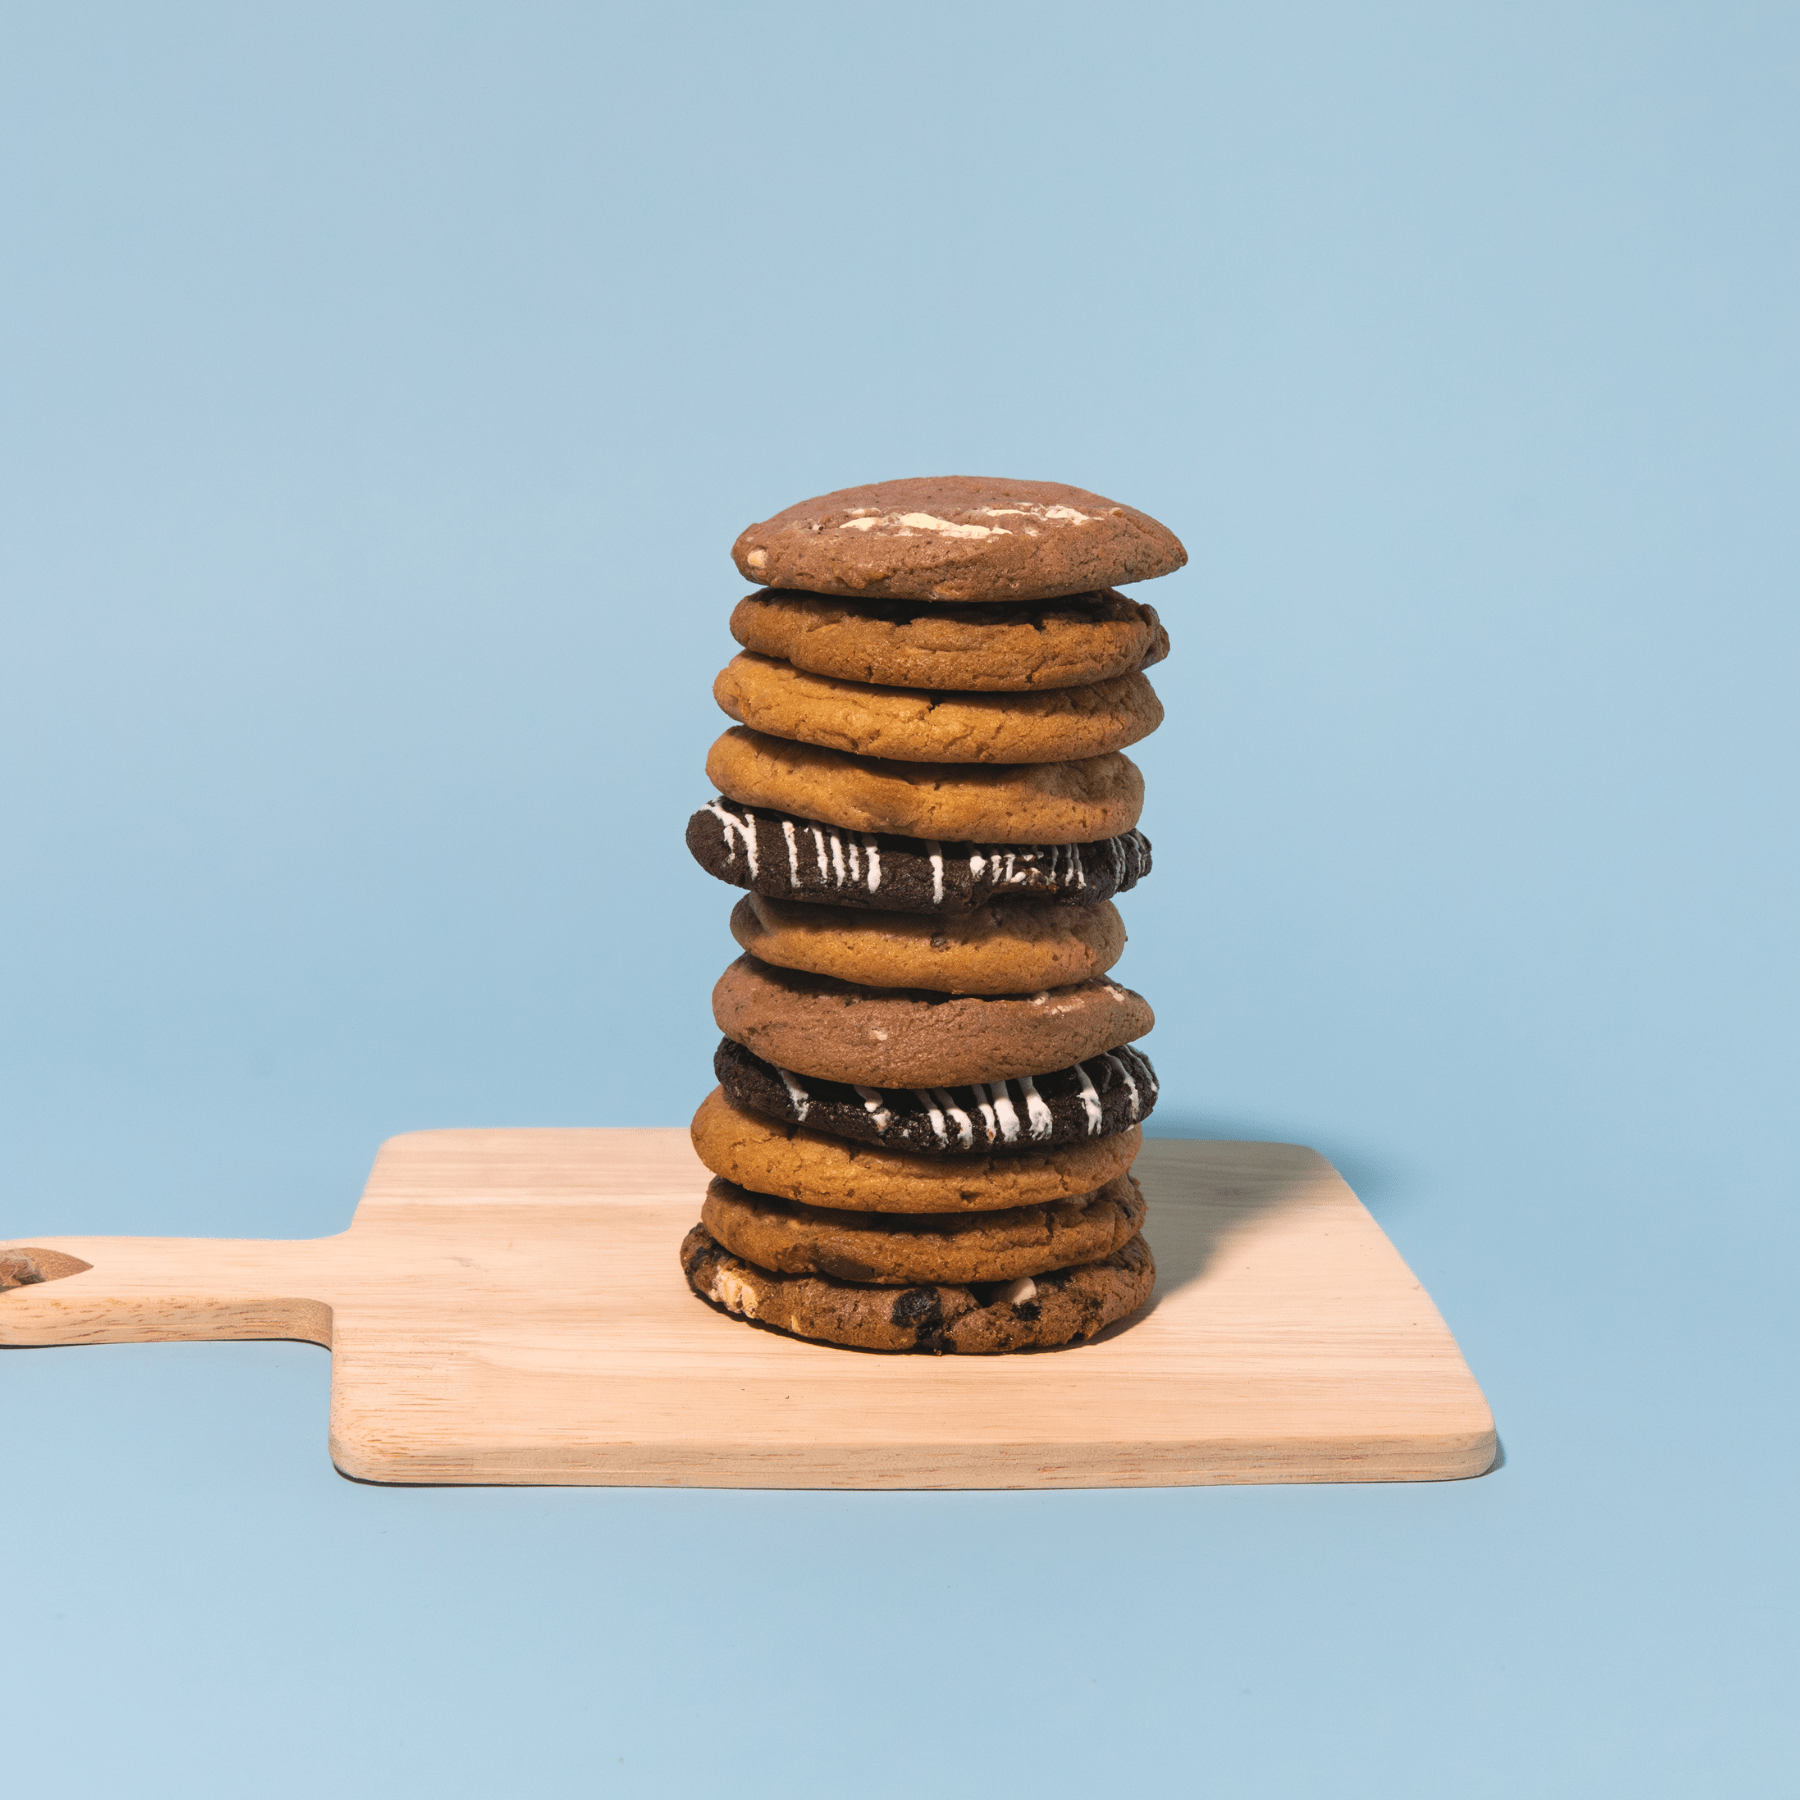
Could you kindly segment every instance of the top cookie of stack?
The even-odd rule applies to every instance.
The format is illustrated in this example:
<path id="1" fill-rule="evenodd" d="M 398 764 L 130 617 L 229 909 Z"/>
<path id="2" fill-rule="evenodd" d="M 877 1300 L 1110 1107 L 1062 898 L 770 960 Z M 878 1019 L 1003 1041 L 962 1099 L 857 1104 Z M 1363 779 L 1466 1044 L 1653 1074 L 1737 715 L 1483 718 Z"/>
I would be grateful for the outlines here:
<path id="1" fill-rule="evenodd" d="M 706 760 L 719 796 L 692 815 L 687 843 L 710 873 L 747 890 L 730 923 L 744 952 L 714 989 L 720 1084 L 695 1117 L 694 1142 L 717 1179 L 682 1255 L 691 1285 L 719 1306 L 809 1337 L 888 1349 L 1005 1350 L 1081 1339 L 1144 1302 L 1155 1271 L 1139 1234 L 1143 1202 L 1126 1173 L 1156 1089 L 1149 1063 L 1129 1045 L 1152 1026 L 1148 1004 L 1105 978 L 1126 940 L 1112 897 L 1148 873 L 1140 773 L 1123 751 L 1160 724 L 1162 709 L 1143 671 L 1169 650 L 1155 611 L 1112 590 L 1181 567 L 1186 554 L 1172 532 L 1138 511 L 1065 485 L 950 476 L 848 489 L 799 504 L 744 532 L 732 552 L 740 572 L 770 589 L 740 601 L 730 625 L 743 650 L 714 682 L 715 699 L 734 721 Z"/>

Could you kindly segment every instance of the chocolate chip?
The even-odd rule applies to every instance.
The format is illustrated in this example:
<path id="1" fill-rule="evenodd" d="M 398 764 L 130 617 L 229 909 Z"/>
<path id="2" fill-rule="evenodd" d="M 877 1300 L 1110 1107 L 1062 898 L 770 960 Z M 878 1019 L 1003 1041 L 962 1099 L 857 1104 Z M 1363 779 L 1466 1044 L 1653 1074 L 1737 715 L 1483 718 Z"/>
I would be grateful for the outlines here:
<path id="1" fill-rule="evenodd" d="M 891 1323 L 901 1328 L 914 1327 L 921 1334 L 941 1328 L 943 1321 L 941 1296 L 936 1286 L 923 1286 L 905 1290 L 896 1297 L 890 1312 Z"/>

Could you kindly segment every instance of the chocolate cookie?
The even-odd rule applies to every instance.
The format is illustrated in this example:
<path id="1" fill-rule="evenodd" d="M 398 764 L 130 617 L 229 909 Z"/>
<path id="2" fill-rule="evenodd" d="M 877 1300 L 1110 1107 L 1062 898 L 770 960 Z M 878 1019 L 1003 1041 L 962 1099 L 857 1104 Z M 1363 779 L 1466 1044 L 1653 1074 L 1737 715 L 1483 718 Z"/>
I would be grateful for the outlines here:
<path id="1" fill-rule="evenodd" d="M 714 1072 L 725 1094 L 736 1104 L 779 1120 L 890 1149 L 937 1154 L 1079 1144 L 1128 1129 L 1150 1116 L 1159 1087 L 1149 1060 L 1130 1044 L 1073 1066 L 1008 1082 L 929 1089 L 864 1088 L 797 1074 L 765 1062 L 728 1037 L 714 1053 Z"/>
<path id="2" fill-rule="evenodd" d="M 681 1246 L 681 1265 L 693 1290 L 721 1310 L 801 1337 L 870 1350 L 979 1354 L 1042 1348 L 1084 1341 L 1144 1305 L 1155 1283 L 1155 1266 L 1141 1234 L 1109 1256 L 1068 1269 L 990 1286 L 934 1284 L 899 1288 L 860 1285 L 823 1276 L 773 1274 L 735 1257 L 697 1224 Z"/>
<path id="3" fill-rule="evenodd" d="M 727 968 L 713 990 L 713 1015 L 722 1032 L 779 1068 L 867 1087 L 934 1088 L 979 1081 L 995 1083 L 1083 1061 L 1150 1033 L 1155 1017 L 1141 995 L 1102 979 L 1021 996 L 944 995 L 925 990 L 872 988 L 799 971 L 775 968 L 744 955 Z"/>
<path id="4" fill-rule="evenodd" d="M 743 598 L 731 615 L 730 632 L 746 648 L 819 675 L 902 688 L 947 691 L 1029 691 L 1088 685 L 1152 666 L 1169 654 L 1169 638 L 1152 607 L 1111 591 L 1022 604 L 934 606 L 898 601 L 848 600 L 783 590 Z"/>
<path id="5" fill-rule="evenodd" d="M 686 829 L 686 844 L 700 865 L 720 880 L 772 897 L 931 915 L 963 914 L 1001 897 L 1092 905 L 1132 888 L 1151 868 L 1150 841 L 1136 831 L 1090 843 L 1023 845 L 942 843 L 888 834 L 846 833 L 839 827 L 792 814 L 741 807 L 720 797 L 693 813 Z"/>
<path id="6" fill-rule="evenodd" d="M 997 901 L 970 912 L 948 917 L 782 901 L 754 894 L 737 901 L 729 925 L 739 945 L 763 963 L 823 975 L 865 986 L 916 988 L 951 994 L 1019 994 L 1078 983 L 1104 974 L 1119 959 L 1127 940 L 1123 922 L 1115 906 L 1052 906 L 1016 901 Z"/>
<path id="7" fill-rule="evenodd" d="M 982 1283 L 1008 1281 L 1096 1260 L 1123 1248 L 1142 1226 L 1146 1206 L 1135 1179 L 1124 1175 L 1092 1195 L 1038 1206 L 944 1216 L 858 1212 L 812 1206 L 746 1191 L 717 1177 L 711 1182 L 702 1211 L 703 1228 L 725 1249 L 758 1268 L 772 1273 L 825 1275 L 841 1280 L 892 1287 L 922 1283 Z"/>
<path id="8" fill-rule="evenodd" d="M 1125 748 L 1154 732 L 1164 711 L 1147 678 L 1135 672 L 1086 686 L 1057 688 L 1035 693 L 946 693 L 884 687 L 808 673 L 776 659 L 740 652 L 714 682 L 713 696 L 725 714 L 759 732 L 853 754 L 915 763 L 1022 764 L 1079 760 Z"/>
<path id="9" fill-rule="evenodd" d="M 717 1088 L 700 1104 L 690 1130 L 696 1152 L 709 1171 L 751 1191 L 837 1208 L 910 1213 L 982 1212 L 1067 1199 L 1094 1192 L 1128 1170 L 1142 1143 L 1138 1127 L 1077 1145 L 961 1155 L 921 1155 L 857 1144 L 772 1119 L 733 1103 Z"/>
<path id="10" fill-rule="evenodd" d="M 720 792 L 742 805 L 764 807 L 825 821 L 850 831 L 1014 845 L 1085 844 L 1134 829 L 1143 805 L 1143 780 L 1135 764 L 1118 752 L 1073 761 L 999 765 L 905 762 L 863 757 L 766 735 L 738 725 L 720 736 L 710 751 L 705 770 Z"/>
<path id="11" fill-rule="evenodd" d="M 1066 484 L 963 476 L 906 479 L 850 488 L 798 503 L 743 532 L 732 549 L 733 559 L 743 576 L 762 585 L 828 594 L 947 601 L 1027 600 L 1096 591 L 1165 574 L 1186 564 L 1186 552 L 1174 534 L 1147 514 Z"/>

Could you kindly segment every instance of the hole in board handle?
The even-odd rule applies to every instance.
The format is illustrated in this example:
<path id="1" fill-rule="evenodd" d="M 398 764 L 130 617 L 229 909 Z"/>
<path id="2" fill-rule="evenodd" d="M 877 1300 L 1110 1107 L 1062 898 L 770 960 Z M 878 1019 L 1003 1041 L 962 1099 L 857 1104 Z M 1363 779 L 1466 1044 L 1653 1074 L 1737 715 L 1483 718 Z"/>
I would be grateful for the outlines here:
<path id="1" fill-rule="evenodd" d="M 16 1247 L 0 1252 L 0 1291 L 62 1279 L 90 1269 L 93 1265 L 78 1258 L 52 1250 L 34 1247 Z"/>

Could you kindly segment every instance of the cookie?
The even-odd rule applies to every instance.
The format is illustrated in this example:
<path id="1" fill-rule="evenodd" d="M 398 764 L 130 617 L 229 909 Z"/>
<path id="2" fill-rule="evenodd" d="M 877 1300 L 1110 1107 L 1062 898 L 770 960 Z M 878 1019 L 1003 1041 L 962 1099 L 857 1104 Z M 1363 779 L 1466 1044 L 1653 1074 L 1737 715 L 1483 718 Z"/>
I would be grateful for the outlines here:
<path id="1" fill-rule="evenodd" d="M 862 1285 L 816 1275 L 783 1275 L 760 1269 L 733 1255 L 697 1224 L 681 1244 L 681 1264 L 692 1290 L 725 1312 L 805 1338 L 870 1350 L 979 1354 L 1023 1350 L 1083 1342 L 1149 1300 L 1155 1281 L 1155 1266 L 1141 1233 L 1111 1255 L 1075 1267 L 989 1286 L 934 1284 L 898 1288 Z"/>
<path id="2" fill-rule="evenodd" d="M 857 1144 L 769 1118 L 733 1103 L 717 1088 L 701 1103 L 690 1128 L 695 1151 L 708 1170 L 750 1191 L 836 1208 L 911 1213 L 981 1212 L 1069 1199 L 1095 1191 L 1128 1170 L 1142 1143 L 1138 1127 L 1077 1145 L 958 1155 L 922 1155 Z"/>
<path id="3" fill-rule="evenodd" d="M 1186 564 L 1186 551 L 1172 532 L 1148 515 L 1080 488 L 1055 483 L 952 476 L 898 480 L 841 490 L 796 504 L 743 532 L 733 547 L 732 557 L 743 576 L 761 585 L 826 594 L 938 601 L 1030 600 L 1102 590 L 1166 574 Z"/>
<path id="4" fill-rule="evenodd" d="M 942 915 L 965 913 L 1001 897 L 1094 905 L 1130 889 L 1151 870 L 1151 843 L 1136 831 L 1094 842 L 1063 845 L 1004 845 L 936 842 L 888 834 L 846 833 L 839 827 L 791 814 L 736 806 L 721 796 L 692 814 L 686 830 L 687 848 L 704 869 L 723 881 L 772 897 L 890 911 Z"/>
<path id="5" fill-rule="evenodd" d="M 1154 1028 L 1154 1013 L 1140 995 L 1103 978 L 1023 996 L 943 995 L 924 990 L 872 988 L 800 971 L 776 968 L 743 955 L 728 967 L 713 988 L 713 1014 L 721 1032 L 779 1068 L 856 1085 L 910 1088 L 951 1087 L 977 1081 L 993 1083 L 1077 1063 L 1146 1035 Z"/>
<path id="6" fill-rule="evenodd" d="M 1152 607 L 1111 591 L 1022 604 L 929 606 L 897 601 L 847 600 L 784 590 L 746 596 L 730 616 L 731 634 L 747 649 L 819 675 L 892 687 L 953 692 L 1018 692 L 1088 685 L 1149 667 L 1169 655 L 1169 638 Z"/>
<path id="7" fill-rule="evenodd" d="M 707 776 L 723 794 L 741 805 L 767 807 L 861 832 L 1013 845 L 1084 844 L 1132 831 L 1142 810 L 1143 782 L 1138 767 L 1119 751 L 1075 761 L 998 765 L 902 762 L 860 756 L 770 736 L 736 725 L 717 739 L 706 761 Z"/>
<path id="8" fill-rule="evenodd" d="M 702 1211 L 702 1225 L 715 1241 L 742 1260 L 770 1273 L 826 1275 L 840 1280 L 892 1287 L 924 1283 L 990 1283 L 1034 1276 L 1102 1258 L 1122 1249 L 1142 1226 L 1146 1206 L 1135 1179 L 1124 1175 L 1093 1194 L 1039 1206 L 943 1216 L 844 1211 L 750 1193 L 717 1177 L 711 1182 Z"/>
<path id="9" fill-rule="evenodd" d="M 727 1037 L 714 1053 L 714 1072 L 725 1094 L 736 1104 L 775 1119 L 890 1149 L 935 1154 L 1077 1144 L 1126 1130 L 1150 1116 L 1159 1087 L 1149 1059 L 1130 1044 L 1072 1066 L 1014 1081 L 931 1089 L 866 1088 L 799 1075 L 766 1062 Z"/>
<path id="10" fill-rule="evenodd" d="M 1016 764 L 1078 760 L 1122 749 L 1149 735 L 1162 722 L 1163 710 L 1147 678 L 1136 672 L 1094 684 L 1027 694 L 957 694 L 882 687 L 808 673 L 779 660 L 741 652 L 714 681 L 713 697 L 725 714 L 759 732 L 854 754 L 915 763 Z"/>
<path id="11" fill-rule="evenodd" d="M 953 917 L 881 912 L 748 895 L 736 903 L 729 926 L 739 945 L 763 963 L 827 976 L 865 986 L 914 988 L 964 995 L 1020 994 L 1077 983 L 1102 975 L 1116 963 L 1127 941 L 1123 920 L 1110 902 L 1081 907 L 998 901 Z"/>

